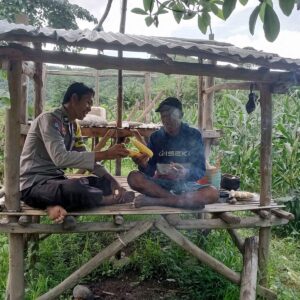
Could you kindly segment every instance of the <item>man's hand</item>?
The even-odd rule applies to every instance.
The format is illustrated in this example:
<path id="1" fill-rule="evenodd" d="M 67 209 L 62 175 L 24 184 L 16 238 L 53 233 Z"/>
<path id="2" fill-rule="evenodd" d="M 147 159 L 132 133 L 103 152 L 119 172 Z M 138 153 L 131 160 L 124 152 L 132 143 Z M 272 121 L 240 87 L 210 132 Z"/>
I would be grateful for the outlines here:
<path id="1" fill-rule="evenodd" d="M 104 151 L 99 152 L 95 152 L 96 161 L 109 159 L 113 159 L 120 158 L 128 156 L 129 152 L 123 143 L 119 144 L 116 144 Z"/>
<path id="2" fill-rule="evenodd" d="M 143 168 L 146 168 L 149 160 L 149 156 L 146 154 L 142 153 L 138 156 L 132 157 L 132 159 L 135 163 Z"/>
<path id="3" fill-rule="evenodd" d="M 174 162 L 170 163 L 170 168 L 167 175 L 171 178 L 175 180 L 180 180 L 185 179 L 188 173 L 188 171 L 185 167 L 178 163 L 172 163 Z"/>

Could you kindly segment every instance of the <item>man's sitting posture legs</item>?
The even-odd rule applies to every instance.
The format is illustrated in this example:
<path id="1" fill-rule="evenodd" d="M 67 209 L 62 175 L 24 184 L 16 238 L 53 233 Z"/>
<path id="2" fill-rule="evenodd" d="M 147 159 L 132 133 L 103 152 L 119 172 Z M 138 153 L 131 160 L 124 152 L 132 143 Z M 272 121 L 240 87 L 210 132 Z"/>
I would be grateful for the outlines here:
<path id="1" fill-rule="evenodd" d="M 151 135 L 147 146 L 151 149 L 154 155 L 150 158 L 145 153 L 132 158 L 140 170 L 131 172 L 128 177 L 128 182 L 131 188 L 143 194 L 136 199 L 135 206 L 158 205 L 162 205 L 186 208 L 198 208 L 202 207 L 206 204 L 218 201 L 219 192 L 213 187 L 208 185 L 203 186 L 196 182 L 205 175 L 205 166 L 204 147 L 201 134 L 197 129 L 191 127 L 187 124 L 182 122 L 183 112 L 181 103 L 177 98 L 169 97 L 162 101 L 156 111 L 160 113 L 161 121 L 164 126 Z"/>
<path id="2" fill-rule="evenodd" d="M 187 192 L 180 194 L 174 194 L 158 185 L 154 181 L 150 180 L 142 173 L 138 171 L 132 171 L 128 177 L 128 182 L 131 188 L 139 192 L 144 195 L 137 196 L 134 203 L 136 207 L 158 205 L 185 208 L 203 208 L 204 205 L 216 202 L 218 199 L 219 194 L 216 188 L 212 186 L 205 186 L 195 191 Z"/>

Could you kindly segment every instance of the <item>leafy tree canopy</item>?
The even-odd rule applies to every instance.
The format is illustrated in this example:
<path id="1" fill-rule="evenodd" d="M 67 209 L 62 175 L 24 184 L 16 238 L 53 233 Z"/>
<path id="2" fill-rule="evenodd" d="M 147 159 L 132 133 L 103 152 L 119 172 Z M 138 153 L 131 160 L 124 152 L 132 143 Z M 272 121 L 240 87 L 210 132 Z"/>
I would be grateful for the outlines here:
<path id="1" fill-rule="evenodd" d="M 187 20 L 197 18 L 199 30 L 205 35 L 211 23 L 211 13 L 224 20 L 228 19 L 229 17 L 235 9 L 238 1 L 244 6 L 250 1 L 246 0 L 171 0 L 165 1 L 161 0 L 143 0 L 143 8 L 139 7 L 133 8 L 131 12 L 142 15 L 145 15 L 145 22 L 147 26 L 151 26 L 153 24 L 157 27 L 159 23 L 159 16 L 171 12 L 177 23 L 179 23 L 183 20 Z M 251 14 L 249 20 L 249 30 L 252 35 L 254 34 L 255 26 L 258 16 L 263 24 L 263 29 L 267 40 L 273 42 L 277 37 L 280 31 L 280 21 L 273 7 L 273 0 L 257 0 L 257 5 Z M 298 10 L 300 7 L 300 0 L 278 0 L 281 11 L 287 16 L 291 14 L 297 3 Z"/>
<path id="2" fill-rule="evenodd" d="M 8 21 L 15 22 L 15 16 L 21 13 L 26 14 L 29 19 L 29 24 L 37 26 L 49 26 L 53 28 L 78 29 L 76 18 L 84 20 L 91 22 L 97 23 L 97 19 L 87 10 L 77 5 L 69 3 L 69 0 L 1 0 L 0 11 L 0 19 L 7 19 Z"/>

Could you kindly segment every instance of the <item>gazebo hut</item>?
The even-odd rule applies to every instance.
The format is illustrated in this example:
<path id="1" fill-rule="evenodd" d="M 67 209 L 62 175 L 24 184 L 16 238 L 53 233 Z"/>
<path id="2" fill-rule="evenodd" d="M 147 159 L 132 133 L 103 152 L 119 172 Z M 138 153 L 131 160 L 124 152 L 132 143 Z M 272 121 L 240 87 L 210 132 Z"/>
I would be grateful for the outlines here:
<path id="1" fill-rule="evenodd" d="M 90 272 L 105 259 L 111 256 L 152 227 L 164 232 L 168 237 L 187 251 L 231 281 L 241 285 L 241 299 L 255 299 L 255 292 L 269 299 L 276 298 L 275 294 L 266 287 L 266 272 L 271 231 L 271 226 L 286 224 L 292 215 L 282 210 L 271 198 L 271 179 L 272 167 L 271 150 L 272 128 L 272 94 L 285 92 L 289 86 L 300 85 L 300 60 L 282 58 L 274 54 L 257 51 L 251 48 L 240 49 L 230 44 L 212 41 L 159 37 L 138 36 L 119 33 L 41 28 L 0 21 L 0 37 L 2 41 L 0 48 L 0 61 L 8 71 L 8 76 L 11 106 L 6 115 L 5 146 L 5 209 L 0 213 L 9 217 L 9 223 L 0 225 L 0 232 L 8 233 L 10 242 L 9 279 L 9 293 L 12 300 L 24 298 L 24 251 L 23 236 L 27 233 L 60 233 L 102 231 L 109 231 L 123 233 L 114 242 L 58 285 L 38 299 L 55 299 L 68 288 L 72 287 L 84 276 Z M 68 231 L 58 224 L 46 224 L 32 223 L 25 227 L 18 223 L 18 217 L 23 215 L 36 216 L 43 216 L 46 212 L 22 207 L 19 198 L 19 162 L 20 148 L 15 146 L 20 143 L 21 128 L 24 129 L 25 109 L 22 92 L 22 76 L 33 73 L 24 62 L 34 62 L 33 76 L 35 84 L 35 109 L 37 114 L 42 111 L 42 63 L 64 64 L 91 67 L 99 70 L 110 69 L 155 72 L 169 74 L 182 74 L 199 76 L 199 126 L 210 146 L 210 138 L 217 138 L 212 126 L 212 96 L 214 91 L 227 87 L 234 89 L 249 89 L 250 84 L 260 91 L 261 115 L 261 152 L 260 171 L 261 181 L 259 198 L 239 206 L 222 203 L 207 206 L 201 211 L 216 214 L 217 218 L 209 219 L 181 220 L 179 214 L 190 213 L 194 211 L 161 207 L 137 208 L 126 206 L 104 207 L 91 211 L 77 212 L 78 215 L 152 214 L 157 216 L 146 221 L 126 222 L 118 226 L 110 222 L 92 223 L 79 223 L 74 230 Z M 196 246 L 177 230 L 180 229 L 202 229 L 200 228 L 227 229 L 244 257 L 244 268 L 241 276 Z M 101 54 L 86 54 L 44 50 L 41 46 L 43 42 L 59 45 L 84 47 L 99 50 L 111 50 L 132 52 L 132 57 L 114 57 Z M 255 237 L 248 238 L 244 241 L 237 235 L 235 228 L 259 228 L 259 243 Z M 172 60 L 171 55 L 191 56 L 198 58 L 198 62 L 190 63 Z M 226 85 L 213 86 L 213 77 L 240 81 Z M 242 210 L 256 212 L 252 216 L 240 219 L 231 213 Z M 146 52 L 158 58 L 133 58 L 137 52 Z M 257 264 L 260 271 L 260 285 L 256 286 Z M 245 68 L 247 64 L 254 65 L 252 69 Z M 122 115 L 120 102 L 118 116 Z"/>

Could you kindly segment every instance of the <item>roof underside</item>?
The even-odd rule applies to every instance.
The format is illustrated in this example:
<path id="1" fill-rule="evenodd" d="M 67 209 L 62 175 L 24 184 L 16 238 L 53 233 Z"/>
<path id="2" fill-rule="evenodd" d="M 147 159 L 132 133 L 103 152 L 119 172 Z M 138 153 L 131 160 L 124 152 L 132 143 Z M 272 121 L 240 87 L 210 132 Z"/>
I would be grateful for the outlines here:
<path id="1" fill-rule="evenodd" d="M 103 50 L 119 50 L 133 52 L 144 52 L 156 55 L 156 56 L 178 54 L 176 55 L 195 56 L 204 59 L 210 59 L 222 62 L 234 63 L 238 65 L 245 64 L 251 64 L 270 69 L 278 69 L 288 71 L 300 71 L 300 59 L 295 59 L 283 58 L 275 54 L 258 51 L 252 48 L 239 48 L 227 43 L 222 43 L 213 41 L 189 39 L 184 39 L 168 37 L 160 37 L 133 35 L 108 32 L 100 32 L 88 30 L 74 30 L 54 29 L 45 27 L 43 28 L 38 28 L 28 25 L 8 23 L 6 20 L 0 20 L 0 39 L 6 41 L 21 41 L 49 43 L 63 45 L 84 47 Z"/>

